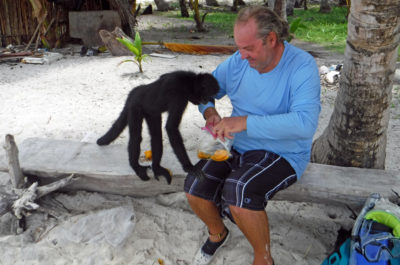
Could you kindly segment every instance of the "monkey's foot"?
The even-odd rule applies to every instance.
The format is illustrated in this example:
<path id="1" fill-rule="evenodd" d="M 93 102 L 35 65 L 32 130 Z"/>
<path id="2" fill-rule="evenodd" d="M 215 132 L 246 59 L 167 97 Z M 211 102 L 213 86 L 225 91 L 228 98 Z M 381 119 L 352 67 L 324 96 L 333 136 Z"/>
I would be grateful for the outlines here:
<path id="1" fill-rule="evenodd" d="M 184 171 L 188 173 L 192 171 L 194 171 L 192 170 L 196 167 L 194 166 L 190 163 L 188 164 L 186 164 L 182 166 Z"/>
<path id="2" fill-rule="evenodd" d="M 201 181 L 205 178 L 205 174 L 202 170 L 202 165 L 198 164 L 194 165 L 194 166 L 190 164 L 190 165 L 183 166 L 184 171 L 191 175 L 195 176 L 199 181 Z"/>
<path id="3" fill-rule="evenodd" d="M 196 164 L 196 165 L 192 167 L 193 168 L 188 171 L 188 174 L 195 176 L 199 181 L 203 181 L 205 178 L 206 177 L 205 174 L 200 166 L 197 166 L 200 164 Z"/>
<path id="4" fill-rule="evenodd" d="M 107 145 L 111 142 L 107 140 L 106 141 L 105 137 L 102 137 L 97 140 L 97 144 L 101 146 L 106 145 Z"/>
<path id="5" fill-rule="evenodd" d="M 150 178 L 147 174 L 147 169 L 151 167 L 148 166 L 135 166 L 134 170 L 135 172 L 141 180 L 146 181 L 150 180 Z"/>
<path id="6" fill-rule="evenodd" d="M 161 167 L 154 168 L 153 166 L 153 169 L 154 175 L 157 180 L 159 180 L 158 176 L 164 176 L 166 179 L 168 184 L 171 184 L 171 179 L 172 181 L 171 175 L 169 170 L 160 166 Z"/>

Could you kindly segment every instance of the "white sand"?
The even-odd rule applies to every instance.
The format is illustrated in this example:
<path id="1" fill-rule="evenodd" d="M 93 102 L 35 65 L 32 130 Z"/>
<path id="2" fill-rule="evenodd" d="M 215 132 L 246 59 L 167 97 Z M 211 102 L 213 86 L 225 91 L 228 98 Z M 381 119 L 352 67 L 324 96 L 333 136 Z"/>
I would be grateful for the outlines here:
<path id="1" fill-rule="evenodd" d="M 193 255 L 206 236 L 206 230 L 189 208 L 182 192 L 153 198 L 135 198 L 87 192 L 82 191 L 68 194 L 53 193 L 40 201 L 42 208 L 54 211 L 52 217 L 38 212 L 28 218 L 28 230 L 19 236 L 6 235 L 10 225 L 8 215 L 1 217 L 0 251 L 0 264 L 47 264 L 52 265 L 71 264 L 144 264 L 148 265 L 159 264 L 158 258 L 166 264 L 189 264 Z M 67 56 L 62 60 L 49 65 L 0 64 L 0 142 L 4 141 L 4 134 L 14 134 L 17 144 L 30 137 L 41 137 L 93 142 L 107 130 L 119 113 L 131 88 L 155 80 L 160 74 L 178 69 L 210 72 L 228 56 L 193 56 L 180 54 L 174 59 L 153 58 L 144 64 L 144 74 L 138 74 L 136 65 L 129 63 L 116 66 L 124 57 L 99 56 L 93 57 Z M 276 264 L 286 265 L 297 264 L 312 265 L 320 264 L 334 243 L 339 226 L 351 227 L 350 211 L 344 207 L 337 207 L 304 203 L 279 202 L 273 201 L 267 205 L 271 229 L 272 253 Z M 237 227 L 226 221 L 227 226 L 231 229 L 233 237 L 230 242 L 218 255 L 213 264 L 247 265 L 252 263 L 252 249 Z M 194 150 L 198 144 L 199 128 L 205 124 L 195 106 L 189 105 L 182 122 L 181 129 L 187 149 Z M 389 130 L 387 168 L 399 170 L 399 144 L 398 137 L 400 133 L 398 98 L 394 106 Z M 336 93 L 334 89 L 324 87 L 322 95 L 323 107 L 318 135 L 328 123 Z M 229 101 L 225 99 L 218 106 L 222 115 L 230 115 Z M 167 138 L 164 132 L 165 155 L 172 155 Z M 0 184 L 9 185 L 8 174 L 1 173 Z M 150 148 L 146 131 L 144 131 L 143 150 Z M 116 143 L 126 143 L 128 139 L 126 130 Z"/>

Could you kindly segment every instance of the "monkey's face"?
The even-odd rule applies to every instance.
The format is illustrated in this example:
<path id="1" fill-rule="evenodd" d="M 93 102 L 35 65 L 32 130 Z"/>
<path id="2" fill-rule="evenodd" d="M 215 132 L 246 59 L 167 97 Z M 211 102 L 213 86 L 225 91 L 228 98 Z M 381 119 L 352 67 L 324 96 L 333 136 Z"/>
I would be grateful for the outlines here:
<path id="1" fill-rule="evenodd" d="M 207 74 L 199 74 L 194 88 L 193 95 L 189 100 L 191 102 L 196 105 L 202 104 L 206 104 L 211 101 L 214 101 L 214 98 L 217 94 L 219 90 L 219 86 L 217 80 L 210 74 L 205 73 Z"/>
<path id="2" fill-rule="evenodd" d="M 207 97 L 202 98 L 201 101 L 196 105 L 201 104 L 206 104 L 211 101 L 213 102 L 214 101 L 214 97 L 216 95 L 212 95 L 214 96 Z"/>

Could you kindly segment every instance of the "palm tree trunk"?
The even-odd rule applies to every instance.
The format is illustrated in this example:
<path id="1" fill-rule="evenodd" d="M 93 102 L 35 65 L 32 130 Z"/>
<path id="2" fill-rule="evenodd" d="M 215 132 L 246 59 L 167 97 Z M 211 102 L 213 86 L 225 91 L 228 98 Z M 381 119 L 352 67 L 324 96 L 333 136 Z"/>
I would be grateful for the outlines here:
<path id="1" fill-rule="evenodd" d="M 186 1 L 184 0 L 179 0 L 180 7 L 181 13 L 181 17 L 189 17 L 189 13 L 186 6 Z"/>
<path id="2" fill-rule="evenodd" d="M 117 11 L 121 19 L 122 26 L 122 30 L 129 36 L 133 38 L 135 35 L 135 29 L 134 31 L 137 22 L 134 14 L 136 9 L 136 1 L 134 6 L 130 4 L 128 0 L 109 0 L 110 5 L 113 9 Z"/>
<path id="3" fill-rule="evenodd" d="M 294 8 L 296 0 L 287 0 L 286 3 L 286 15 L 289 16 L 293 16 L 294 10 Z"/>
<path id="4" fill-rule="evenodd" d="M 279 16 L 285 20 L 287 20 L 286 13 L 286 0 L 275 0 L 274 6 L 274 10 Z"/>
<path id="5" fill-rule="evenodd" d="M 331 11 L 331 7 L 329 5 L 328 0 L 321 0 L 320 3 L 320 8 L 319 12 L 324 13 L 329 13 Z"/>
<path id="6" fill-rule="evenodd" d="M 286 9 L 286 0 L 268 0 L 268 7 L 274 11 L 282 18 L 285 20 L 287 20 Z"/>
<path id="7" fill-rule="evenodd" d="M 206 30 L 203 23 L 204 21 L 205 15 L 203 15 L 203 19 L 200 18 L 199 4 L 198 0 L 194 0 L 193 4 L 194 14 L 194 19 L 196 24 L 196 28 L 198 32 L 205 32 Z"/>
<path id="8" fill-rule="evenodd" d="M 352 1 L 348 25 L 348 34 L 343 71 L 333 113 L 328 126 L 320 137 L 313 143 L 312 162 L 334 165 L 383 169 L 385 164 L 387 132 L 390 110 L 390 104 L 392 95 L 393 77 L 396 65 L 397 51 L 400 41 L 400 20 L 399 16 L 400 10 L 400 0 L 367 0 L 359 1 Z"/>

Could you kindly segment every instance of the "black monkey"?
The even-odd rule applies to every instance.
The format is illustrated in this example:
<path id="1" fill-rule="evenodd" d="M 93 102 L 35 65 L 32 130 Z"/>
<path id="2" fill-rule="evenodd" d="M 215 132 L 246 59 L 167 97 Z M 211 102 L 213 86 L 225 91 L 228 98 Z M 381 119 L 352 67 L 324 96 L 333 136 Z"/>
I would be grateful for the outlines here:
<path id="1" fill-rule="evenodd" d="M 168 170 L 160 165 L 163 150 L 162 141 L 161 114 L 168 110 L 168 118 L 166 124 L 166 130 L 168 134 L 169 140 L 175 153 L 185 172 L 192 172 L 196 171 L 187 154 L 179 128 L 180 123 L 184 112 L 189 101 L 195 105 L 202 104 L 213 101 L 213 97 L 218 93 L 219 86 L 216 80 L 211 74 L 205 73 L 198 74 L 188 71 L 176 71 L 162 75 L 158 80 L 149 84 L 137 86 L 129 94 L 124 107 L 118 118 L 106 134 L 97 140 L 97 145 L 107 145 L 117 138 L 128 124 L 130 137 L 128 145 L 129 161 L 131 166 L 138 176 L 143 180 L 150 180 L 145 170 L 149 167 L 140 166 L 138 161 L 140 153 L 140 148 L 143 118 L 147 122 L 151 138 L 152 160 L 152 169 L 157 180 L 160 175 L 165 177 L 168 183 L 171 184 L 171 176 Z"/>

